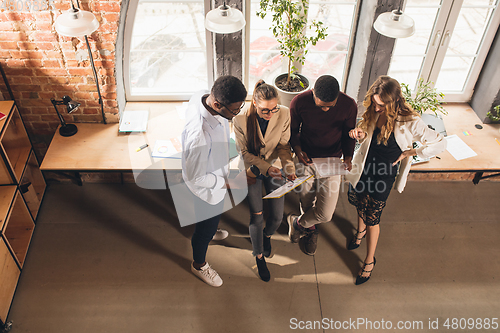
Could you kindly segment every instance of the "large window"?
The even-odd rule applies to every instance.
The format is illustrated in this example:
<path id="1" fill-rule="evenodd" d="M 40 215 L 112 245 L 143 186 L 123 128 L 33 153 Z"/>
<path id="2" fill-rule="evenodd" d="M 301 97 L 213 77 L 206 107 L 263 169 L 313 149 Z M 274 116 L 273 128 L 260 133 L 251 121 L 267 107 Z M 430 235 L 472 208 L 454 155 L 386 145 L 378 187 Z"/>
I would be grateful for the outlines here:
<path id="1" fill-rule="evenodd" d="M 127 100 L 162 100 L 187 99 L 193 92 L 208 88 L 206 34 L 204 26 L 204 0 L 172 1 L 139 0 L 138 2 L 131 1 L 131 6 L 138 5 L 129 9 L 129 17 L 133 17 L 133 24 L 130 32 L 126 33 L 125 58 L 125 82 L 127 94 Z"/>
<path id="2" fill-rule="evenodd" d="M 472 94 L 474 86 L 500 21 L 500 14 L 498 10 L 498 0 L 408 0 L 405 12 L 415 20 L 416 28 L 416 34 L 409 38 L 397 39 L 389 71 L 390 75 L 414 88 L 418 79 L 422 78 L 425 82 L 434 82 L 437 89 L 445 93 L 447 101 L 468 101 Z"/>
<path id="3" fill-rule="evenodd" d="M 308 20 L 322 21 L 327 28 L 328 35 L 325 40 L 318 42 L 316 46 L 311 46 L 308 51 L 305 64 L 300 72 L 313 81 L 318 77 L 324 74 L 329 74 L 335 76 L 339 82 L 343 83 L 346 70 L 350 44 L 351 34 L 355 20 L 357 0 L 336 1 L 324 0 L 309 0 Z M 287 63 L 280 58 L 278 43 L 269 29 L 272 15 L 268 14 L 263 20 L 255 14 L 259 11 L 259 0 L 252 0 L 250 12 L 246 19 L 250 22 L 249 59 L 248 64 L 248 89 L 252 90 L 257 80 L 262 79 L 269 83 L 278 75 L 287 71 Z"/>

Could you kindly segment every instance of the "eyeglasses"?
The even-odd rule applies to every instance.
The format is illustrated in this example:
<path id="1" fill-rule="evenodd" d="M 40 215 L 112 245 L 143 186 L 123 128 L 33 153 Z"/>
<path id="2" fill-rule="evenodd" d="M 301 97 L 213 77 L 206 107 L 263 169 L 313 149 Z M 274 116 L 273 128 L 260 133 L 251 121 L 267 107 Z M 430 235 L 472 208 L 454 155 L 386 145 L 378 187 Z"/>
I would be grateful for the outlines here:
<path id="1" fill-rule="evenodd" d="M 278 104 L 277 106 L 272 109 L 260 109 L 260 110 L 262 114 L 266 114 L 273 113 L 273 114 L 277 113 L 280 109 L 280 105 Z"/>
<path id="2" fill-rule="evenodd" d="M 245 101 L 243 101 L 243 103 L 238 109 L 232 110 L 227 107 L 227 106 L 220 102 L 221 101 L 216 100 L 218 103 L 225 107 L 228 111 L 234 115 L 238 115 L 240 113 L 243 108 L 245 104 Z"/>

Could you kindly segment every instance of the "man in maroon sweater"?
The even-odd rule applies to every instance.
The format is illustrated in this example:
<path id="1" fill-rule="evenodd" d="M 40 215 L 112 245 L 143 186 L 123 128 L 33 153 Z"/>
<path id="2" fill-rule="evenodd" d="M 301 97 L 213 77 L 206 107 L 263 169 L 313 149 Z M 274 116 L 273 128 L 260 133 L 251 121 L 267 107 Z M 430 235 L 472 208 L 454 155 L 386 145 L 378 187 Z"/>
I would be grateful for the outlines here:
<path id="1" fill-rule="evenodd" d="M 317 79 L 313 89 L 302 93 L 294 98 L 290 104 L 291 120 L 291 136 L 290 143 L 297 157 L 296 168 L 297 176 L 311 175 L 315 176 L 301 186 L 300 199 L 302 216 L 289 215 L 287 218 L 289 226 L 289 236 L 292 243 L 297 243 L 302 236 L 304 252 L 309 255 L 314 255 L 317 247 L 318 230 L 315 225 L 331 221 L 337 203 L 341 181 L 341 175 L 321 177 L 312 162 L 312 158 L 335 157 L 342 157 L 349 171 L 351 167 L 351 162 L 355 145 L 355 140 L 351 139 L 348 134 L 355 126 L 357 114 L 357 105 L 353 99 L 339 91 L 339 83 L 333 76 L 323 75 Z"/>

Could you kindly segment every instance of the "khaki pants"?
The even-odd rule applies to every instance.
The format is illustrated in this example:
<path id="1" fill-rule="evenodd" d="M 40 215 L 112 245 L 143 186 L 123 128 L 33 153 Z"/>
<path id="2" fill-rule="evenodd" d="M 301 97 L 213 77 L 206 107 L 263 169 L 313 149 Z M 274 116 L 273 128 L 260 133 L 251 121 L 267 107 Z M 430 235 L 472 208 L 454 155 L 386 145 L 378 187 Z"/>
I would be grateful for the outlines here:
<path id="1" fill-rule="evenodd" d="M 311 227 L 317 224 L 331 221 L 337 204 L 342 176 L 338 175 L 320 178 L 316 171 L 314 165 L 306 166 L 300 163 L 296 163 L 296 170 L 297 176 L 313 175 L 314 177 L 310 179 L 301 185 L 299 194 L 302 214 L 299 219 L 298 223 L 305 228 Z"/>

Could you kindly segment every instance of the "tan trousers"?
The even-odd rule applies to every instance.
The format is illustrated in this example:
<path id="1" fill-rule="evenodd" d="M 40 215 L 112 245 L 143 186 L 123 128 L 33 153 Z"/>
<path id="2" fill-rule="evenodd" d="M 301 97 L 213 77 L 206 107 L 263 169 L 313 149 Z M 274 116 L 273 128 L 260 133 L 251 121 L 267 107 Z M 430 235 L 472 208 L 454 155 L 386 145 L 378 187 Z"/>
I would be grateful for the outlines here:
<path id="1" fill-rule="evenodd" d="M 296 170 L 297 176 L 313 175 L 314 177 L 305 182 L 299 187 L 300 191 L 299 195 L 302 214 L 299 219 L 298 223 L 305 228 L 311 227 L 317 224 L 331 221 L 337 204 L 340 189 L 341 179 L 341 175 L 320 178 L 316 171 L 314 165 L 306 166 L 300 163 L 296 163 Z"/>

